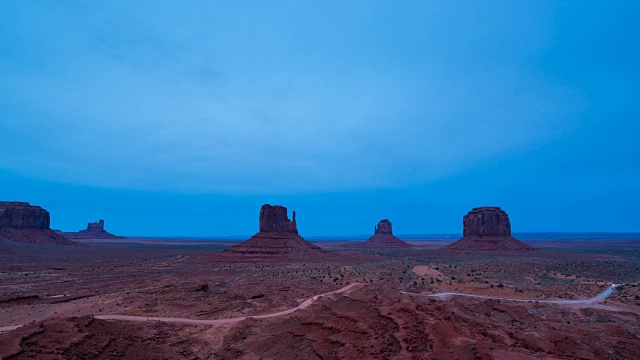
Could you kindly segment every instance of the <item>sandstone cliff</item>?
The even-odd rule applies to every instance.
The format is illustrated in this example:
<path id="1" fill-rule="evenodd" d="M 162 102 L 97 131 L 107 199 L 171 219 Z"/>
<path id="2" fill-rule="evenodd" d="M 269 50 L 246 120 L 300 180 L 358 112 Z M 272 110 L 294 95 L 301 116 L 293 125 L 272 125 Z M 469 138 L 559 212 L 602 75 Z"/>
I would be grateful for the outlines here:
<path id="1" fill-rule="evenodd" d="M 24 202 L 0 202 L 0 228 L 5 227 L 39 229 L 49 229 L 50 223 L 50 217 L 49 212 L 38 206 L 32 206 L 28 203 Z"/>
<path id="2" fill-rule="evenodd" d="M 526 252 L 535 250 L 535 249 L 511 236 L 511 226 L 509 218 L 505 211 L 497 207 L 479 207 L 471 210 L 468 214 L 463 217 L 463 237 L 447 247 L 449 250 L 472 253 L 477 252 L 494 253 L 517 252 Z"/>
<path id="3" fill-rule="evenodd" d="M 293 221 L 289 220 L 287 212 L 287 208 L 279 205 L 273 206 L 266 204 L 261 207 L 259 219 L 259 230 L 263 232 L 290 233 L 297 234 L 296 215 L 295 211 L 293 211 Z"/>
<path id="4" fill-rule="evenodd" d="M 76 243 L 71 241 L 60 234 L 50 229 L 50 215 L 48 211 L 38 206 L 33 206 L 25 202 L 0 202 L 0 237 L 13 242 L 56 245 L 72 245 Z"/>
<path id="5" fill-rule="evenodd" d="M 296 256 L 304 257 L 309 256 L 327 255 L 329 253 L 316 246 L 306 241 L 298 235 L 295 214 L 293 211 L 293 221 L 289 220 L 286 207 L 280 206 L 273 206 L 266 204 L 260 209 L 259 224 L 260 231 L 249 239 L 224 251 L 227 253 L 233 254 L 256 255 L 273 255 Z"/>
<path id="6" fill-rule="evenodd" d="M 511 227 L 509 218 L 505 211 L 497 207 L 479 207 L 471 210 L 468 214 L 463 217 L 463 236 L 511 236 Z"/>

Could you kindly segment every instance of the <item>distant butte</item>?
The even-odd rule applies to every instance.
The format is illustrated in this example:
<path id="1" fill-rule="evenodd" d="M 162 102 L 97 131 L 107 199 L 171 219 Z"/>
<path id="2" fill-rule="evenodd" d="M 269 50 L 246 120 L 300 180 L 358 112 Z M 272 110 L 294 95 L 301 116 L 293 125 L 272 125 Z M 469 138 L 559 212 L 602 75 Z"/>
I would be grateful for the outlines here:
<path id="1" fill-rule="evenodd" d="M 76 244 L 58 233 L 50 229 L 50 215 L 48 211 L 38 206 L 33 206 L 26 202 L 0 202 L 0 239 L 5 239 L 13 242 L 39 244 L 58 245 L 72 245 Z"/>
<path id="2" fill-rule="evenodd" d="M 293 213 L 293 220 L 289 220 L 287 213 L 287 208 L 279 205 L 273 206 L 266 204 L 261 207 L 259 219 L 259 232 L 247 240 L 223 251 L 233 254 L 266 255 L 302 256 L 325 255 L 329 253 L 319 247 L 308 242 L 298 235 L 295 210 Z"/>
<path id="3" fill-rule="evenodd" d="M 104 220 L 101 219 L 97 222 L 92 222 L 88 223 L 87 228 L 78 232 L 66 232 L 61 234 L 69 239 L 79 240 L 86 239 L 95 239 L 99 240 L 108 239 L 124 239 L 124 237 L 114 235 L 108 232 L 104 228 Z"/>
<path id="4" fill-rule="evenodd" d="M 463 237 L 447 247 L 450 250 L 458 252 L 481 253 L 497 253 L 520 252 L 527 252 L 537 250 L 511 236 L 511 226 L 509 218 L 505 211 L 497 207 L 479 207 L 472 210 L 463 217 Z"/>
<path id="5" fill-rule="evenodd" d="M 357 244 L 357 246 L 362 247 L 382 249 L 388 249 L 409 248 L 413 247 L 413 246 L 401 240 L 392 234 L 392 223 L 387 219 L 382 219 L 374 229 L 374 235 L 364 242 L 360 244 Z"/>

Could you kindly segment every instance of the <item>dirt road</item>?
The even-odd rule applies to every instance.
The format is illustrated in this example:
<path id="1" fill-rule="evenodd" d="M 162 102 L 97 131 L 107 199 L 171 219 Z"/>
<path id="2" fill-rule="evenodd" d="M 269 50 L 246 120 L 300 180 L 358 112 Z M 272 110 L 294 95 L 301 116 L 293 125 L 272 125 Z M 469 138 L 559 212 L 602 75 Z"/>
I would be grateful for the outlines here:
<path id="1" fill-rule="evenodd" d="M 250 318 L 258 319 L 278 317 L 292 313 L 298 310 L 306 308 L 319 298 L 325 296 L 339 293 L 343 293 L 360 284 L 354 283 L 334 291 L 313 296 L 303 301 L 297 306 L 293 308 L 273 313 L 258 315 L 252 315 L 240 317 L 208 320 L 167 317 L 155 317 L 124 315 L 97 315 L 95 318 L 106 320 L 145 321 L 157 321 L 177 323 L 212 325 L 235 323 Z M 470 297 L 520 302 L 552 303 L 559 304 L 594 307 L 609 310 L 618 311 L 623 310 L 616 307 L 599 304 L 606 299 L 620 284 L 613 284 L 601 293 L 591 299 L 577 300 L 550 300 L 528 299 L 518 299 L 480 295 L 448 292 L 433 294 L 421 294 L 402 292 L 407 295 L 415 296 L 434 297 L 443 300 L 456 296 Z M 0 332 L 4 332 L 16 329 L 24 325 L 13 325 L 9 326 L 0 327 Z"/>
<path id="2" fill-rule="evenodd" d="M 432 294 L 421 294 L 401 292 L 405 294 L 415 296 L 434 297 L 444 301 L 454 296 L 469 297 L 500 300 L 520 302 L 548 303 L 582 307 L 589 307 L 615 311 L 630 311 L 630 310 L 618 307 L 605 305 L 601 304 L 608 296 L 612 294 L 615 288 L 624 284 L 613 284 L 595 297 L 589 299 L 573 300 L 566 300 L 562 299 L 552 300 L 528 299 L 521 299 L 498 297 L 463 293 L 447 292 Z"/>
<path id="3" fill-rule="evenodd" d="M 286 315 L 294 312 L 298 310 L 306 308 L 319 298 L 325 296 L 345 292 L 358 285 L 358 283 L 354 283 L 340 289 L 330 292 L 313 296 L 305 300 L 299 305 L 293 308 L 273 313 L 258 315 L 254 315 L 231 318 L 206 320 L 182 318 L 162 317 L 149 317 L 141 316 L 119 315 L 100 315 L 94 317 L 96 318 L 106 320 L 144 321 L 157 321 L 192 324 L 206 324 L 211 325 L 233 323 L 250 318 L 259 319 L 276 317 Z"/>

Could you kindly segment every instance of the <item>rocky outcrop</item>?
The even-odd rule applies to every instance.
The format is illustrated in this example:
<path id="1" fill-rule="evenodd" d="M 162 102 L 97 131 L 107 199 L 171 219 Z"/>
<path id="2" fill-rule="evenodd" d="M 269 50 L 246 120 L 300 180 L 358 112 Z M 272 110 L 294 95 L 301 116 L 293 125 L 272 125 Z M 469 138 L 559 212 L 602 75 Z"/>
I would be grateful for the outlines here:
<path id="1" fill-rule="evenodd" d="M 48 211 L 38 206 L 33 206 L 25 202 L 0 202 L 0 237 L 13 242 L 59 245 L 71 245 L 75 243 L 67 239 L 63 236 L 50 229 L 50 215 Z"/>
<path id="2" fill-rule="evenodd" d="M 355 246 L 360 247 L 372 248 L 381 249 L 388 249 L 411 248 L 411 245 L 401 240 L 393 235 L 392 230 L 392 223 L 387 219 L 382 219 L 374 229 L 374 235 L 365 242 L 359 244 L 355 244 Z"/>
<path id="3" fill-rule="evenodd" d="M 286 207 L 280 206 L 273 206 L 266 204 L 261 209 L 259 219 L 259 227 L 260 231 L 249 239 L 223 251 L 229 254 L 256 255 L 275 255 L 307 257 L 308 256 L 326 255 L 329 253 L 316 246 L 306 241 L 298 235 L 295 214 L 293 211 L 293 221 L 289 220 Z"/>
<path id="4" fill-rule="evenodd" d="M 50 217 L 49 212 L 38 206 L 32 206 L 26 202 L 0 202 L 0 228 L 4 227 L 38 229 L 49 229 L 50 225 Z"/>
<path id="5" fill-rule="evenodd" d="M 104 220 L 101 219 L 97 222 L 92 222 L 88 223 L 87 228 L 78 232 L 69 232 L 61 233 L 67 238 L 75 240 L 94 240 L 117 239 L 122 239 L 125 237 L 114 235 L 108 232 L 104 228 Z"/>
<path id="6" fill-rule="evenodd" d="M 261 232 L 291 233 L 298 234 L 296 222 L 296 213 L 294 210 L 292 215 L 293 221 L 289 220 L 287 212 L 287 208 L 279 205 L 273 206 L 266 204 L 261 207 L 259 221 L 259 228 Z"/>
<path id="7" fill-rule="evenodd" d="M 511 236 L 511 226 L 509 218 L 505 211 L 497 207 L 479 207 L 471 210 L 468 214 L 463 217 L 463 237 L 446 248 L 451 250 L 461 252 L 480 252 L 497 253 L 514 252 L 533 251 L 535 249 L 516 239 Z"/>
<path id="8" fill-rule="evenodd" d="M 382 219 L 374 229 L 374 234 L 392 234 L 392 223 L 387 219 Z"/>
<path id="9" fill-rule="evenodd" d="M 463 218 L 463 236 L 511 236 L 511 227 L 509 218 L 505 211 L 498 207 L 479 207 L 472 210 L 466 215 Z"/>
<path id="10" fill-rule="evenodd" d="M 104 220 L 101 219 L 97 222 L 89 222 L 86 230 L 85 231 L 89 230 L 90 231 L 104 231 Z"/>

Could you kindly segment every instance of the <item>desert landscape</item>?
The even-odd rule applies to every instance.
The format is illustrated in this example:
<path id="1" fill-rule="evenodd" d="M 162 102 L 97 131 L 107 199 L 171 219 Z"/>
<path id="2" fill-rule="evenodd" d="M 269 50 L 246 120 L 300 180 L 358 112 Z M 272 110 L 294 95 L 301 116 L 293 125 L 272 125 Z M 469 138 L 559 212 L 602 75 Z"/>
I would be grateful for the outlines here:
<path id="1" fill-rule="evenodd" d="M 102 232 L 85 232 L 86 237 L 74 236 L 74 244 L 33 243 L 3 238 L 0 250 L 0 354 L 3 359 L 131 358 L 148 359 L 435 359 L 526 359 L 530 358 L 569 359 L 628 359 L 640 357 L 640 248 L 636 241 L 585 241 L 565 243 L 547 239 L 514 248 L 507 213 L 489 208 L 475 209 L 465 216 L 463 239 L 435 249 L 432 245 L 382 248 L 321 241 L 311 245 L 298 235 L 294 221 L 289 220 L 286 207 L 264 205 L 259 216 L 260 233 L 245 242 L 131 239 L 100 236 Z M 25 223 L 25 229 L 16 226 L 16 218 L 30 218 L 28 208 L 41 215 L 44 210 L 22 204 L 18 215 L 11 215 L 12 234 L 40 224 Z M 490 247 L 468 244 L 470 235 L 474 240 Z M 384 225 L 375 228 L 391 233 Z"/>
<path id="2" fill-rule="evenodd" d="M 0 360 L 630 360 L 640 360 L 640 145 L 639 1 L 475 0 L 260 1 L 154 0 L 34 1 L 0 0 Z"/>

